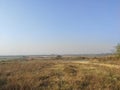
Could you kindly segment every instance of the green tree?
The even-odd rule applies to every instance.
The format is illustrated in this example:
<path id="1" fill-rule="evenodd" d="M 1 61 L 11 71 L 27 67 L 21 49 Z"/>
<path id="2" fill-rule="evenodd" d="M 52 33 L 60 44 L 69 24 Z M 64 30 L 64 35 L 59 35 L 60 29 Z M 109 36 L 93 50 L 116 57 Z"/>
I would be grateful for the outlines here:
<path id="1" fill-rule="evenodd" d="M 119 58 L 120 56 L 120 42 L 116 47 L 116 53 Z"/>

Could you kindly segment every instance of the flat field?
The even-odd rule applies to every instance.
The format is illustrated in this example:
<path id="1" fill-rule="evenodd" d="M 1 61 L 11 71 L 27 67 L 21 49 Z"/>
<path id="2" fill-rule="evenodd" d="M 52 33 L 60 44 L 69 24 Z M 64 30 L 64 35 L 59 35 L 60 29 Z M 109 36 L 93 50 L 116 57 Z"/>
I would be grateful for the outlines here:
<path id="1" fill-rule="evenodd" d="M 115 57 L 107 57 L 91 58 L 75 57 L 73 58 L 65 58 L 57 59 L 53 58 L 43 59 L 34 59 L 36 58 L 22 60 L 6 61 L 1 61 L 0 64 L 0 90 L 120 90 L 120 59 Z"/>

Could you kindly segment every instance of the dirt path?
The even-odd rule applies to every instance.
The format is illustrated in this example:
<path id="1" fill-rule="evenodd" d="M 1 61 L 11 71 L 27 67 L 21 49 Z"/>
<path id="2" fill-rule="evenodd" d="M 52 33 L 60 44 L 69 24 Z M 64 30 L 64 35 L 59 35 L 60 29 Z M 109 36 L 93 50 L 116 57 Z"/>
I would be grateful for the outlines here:
<path id="1" fill-rule="evenodd" d="M 107 64 L 98 63 L 94 63 L 87 61 L 70 61 L 73 63 L 79 63 L 87 65 L 91 64 L 92 65 L 105 66 L 105 67 L 114 68 L 120 69 L 120 66 L 119 65 Z"/>

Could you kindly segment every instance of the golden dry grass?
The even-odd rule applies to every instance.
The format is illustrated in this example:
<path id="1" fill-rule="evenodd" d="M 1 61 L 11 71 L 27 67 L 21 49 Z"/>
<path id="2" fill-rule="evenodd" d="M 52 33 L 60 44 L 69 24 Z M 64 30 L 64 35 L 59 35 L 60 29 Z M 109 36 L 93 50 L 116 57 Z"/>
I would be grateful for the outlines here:
<path id="1" fill-rule="evenodd" d="M 97 57 L 99 58 L 95 57 L 97 58 L 93 58 L 89 61 L 96 63 L 100 63 L 109 64 L 116 65 L 120 65 L 120 57 L 112 56 L 108 56 L 104 57 Z"/>
<path id="2" fill-rule="evenodd" d="M 90 63 L 86 64 L 82 63 L 78 63 L 69 61 L 67 62 L 63 60 L 48 60 L 44 61 L 40 60 L 35 60 L 31 61 L 12 61 L 0 62 L 0 90 L 120 90 L 120 69 L 118 68 L 110 68 L 103 65 L 98 65 Z"/>

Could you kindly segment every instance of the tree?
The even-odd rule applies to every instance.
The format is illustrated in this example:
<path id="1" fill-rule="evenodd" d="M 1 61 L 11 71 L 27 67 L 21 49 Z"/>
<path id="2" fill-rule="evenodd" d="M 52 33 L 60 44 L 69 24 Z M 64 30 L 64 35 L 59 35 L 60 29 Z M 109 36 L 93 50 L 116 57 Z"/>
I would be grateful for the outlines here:
<path id="1" fill-rule="evenodd" d="M 61 55 L 57 55 L 56 58 L 57 59 L 62 59 L 62 56 Z"/>
<path id="2" fill-rule="evenodd" d="M 116 47 L 116 53 L 119 58 L 120 56 L 120 45 L 119 43 Z"/>

